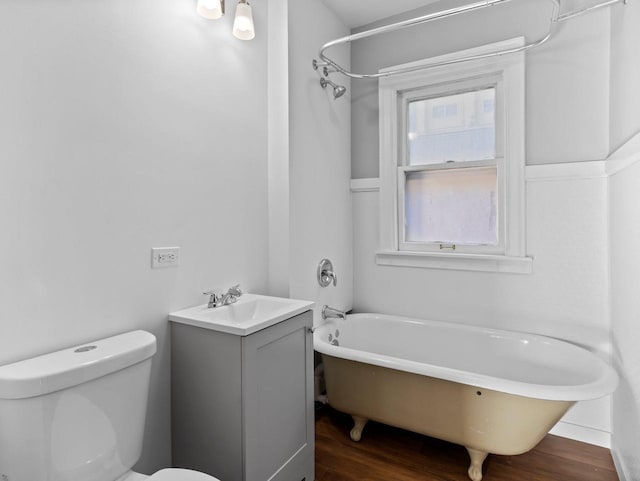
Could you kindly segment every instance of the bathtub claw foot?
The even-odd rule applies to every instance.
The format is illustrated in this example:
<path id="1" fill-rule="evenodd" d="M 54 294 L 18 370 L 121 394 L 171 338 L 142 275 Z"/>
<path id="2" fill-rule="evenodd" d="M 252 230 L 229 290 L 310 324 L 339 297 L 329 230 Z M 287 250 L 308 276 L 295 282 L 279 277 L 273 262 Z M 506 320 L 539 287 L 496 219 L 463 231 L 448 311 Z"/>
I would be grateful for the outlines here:
<path id="1" fill-rule="evenodd" d="M 368 421 L 368 419 L 358 416 L 353 415 L 352 417 L 354 422 L 354 426 L 350 432 L 350 437 L 353 441 L 358 442 L 361 440 L 362 432 L 365 426 Z"/>
<path id="2" fill-rule="evenodd" d="M 470 466 L 468 470 L 468 474 L 469 478 L 473 481 L 481 481 L 483 476 L 482 475 L 482 465 L 489 453 L 471 448 L 466 447 L 468 452 L 471 460 Z"/>

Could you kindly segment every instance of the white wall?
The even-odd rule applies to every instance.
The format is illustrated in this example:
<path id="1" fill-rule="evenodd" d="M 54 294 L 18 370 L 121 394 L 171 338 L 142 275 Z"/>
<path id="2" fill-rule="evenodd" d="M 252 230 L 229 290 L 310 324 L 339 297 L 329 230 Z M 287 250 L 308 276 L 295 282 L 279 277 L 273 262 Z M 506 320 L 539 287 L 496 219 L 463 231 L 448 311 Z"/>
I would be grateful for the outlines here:
<path id="1" fill-rule="evenodd" d="M 546 44 L 526 53 L 526 161 L 527 165 L 605 159 L 609 152 L 608 110 L 609 106 L 609 9 L 603 9 L 561 24 L 555 37 Z M 514 2 L 387 34 L 357 41 L 352 44 L 352 64 L 354 72 L 363 73 L 375 72 L 379 69 L 525 35 L 529 41 L 541 38 L 548 27 L 549 10 L 545 6 L 548 2 Z M 352 107 L 352 121 L 353 137 L 360 140 L 352 143 L 352 178 L 378 177 L 378 101 L 376 80 L 353 81 Z M 417 10 L 413 14 L 424 14 L 444 7 L 437 3 Z M 380 22 L 385 24 L 415 15 L 402 15 Z M 571 2 L 562 2 L 565 9 L 572 9 Z"/>
<path id="2" fill-rule="evenodd" d="M 288 297 L 290 292 L 290 262 L 290 205 L 291 201 L 289 184 L 290 180 L 289 129 L 289 28 L 288 0 L 270 0 L 267 5 L 269 11 L 268 20 L 268 225 L 269 239 L 268 262 L 268 280 L 269 294 L 282 297 Z"/>
<path id="3" fill-rule="evenodd" d="M 640 67 L 639 56 L 640 34 L 640 3 L 636 0 L 629 0 L 627 4 L 614 5 L 611 9 L 611 85 L 610 89 L 611 101 L 611 119 L 610 123 L 611 141 L 611 151 L 616 150 L 640 131 Z"/>
<path id="4" fill-rule="evenodd" d="M 640 142 L 636 141 L 636 162 L 631 166 L 613 175 L 610 180 L 611 242 L 611 291 L 612 325 L 614 357 L 621 380 L 619 387 L 613 398 L 613 426 L 612 449 L 623 481 L 631 481 L 640 478 L 640 454 L 638 450 L 640 443 L 640 349 L 640 298 L 637 293 L 640 282 L 640 255 L 637 248 L 640 237 L 640 149 Z"/>
<path id="5" fill-rule="evenodd" d="M 350 93 L 334 101 L 330 87 L 324 90 L 319 86 L 320 72 L 312 69 L 311 64 L 322 44 L 334 38 L 348 34 L 348 30 L 324 4 L 316 0 L 294 0 L 289 2 L 289 126 L 290 246 L 289 268 L 291 297 L 316 301 L 316 322 L 323 303 L 344 310 L 351 309 L 353 292 L 352 243 L 352 218 L 350 188 Z M 321 288 L 317 281 L 316 272 L 319 261 L 325 257 L 331 259 L 338 277 L 337 287 Z M 343 49 L 338 52 L 341 62 L 349 63 L 349 49 Z M 339 83 L 351 87 L 342 77 L 336 77 Z"/>
<path id="6" fill-rule="evenodd" d="M 204 301 L 201 290 L 238 281 L 250 292 L 267 291 L 267 128 L 266 10 L 257 1 L 254 10 L 258 37 L 252 42 L 237 41 L 231 34 L 232 14 L 215 23 L 198 18 L 192 0 L 112 0 L 108 2 L 20 0 L 4 0 L 0 5 L 0 226 L 0 307 L 0 364 L 137 328 L 148 329 L 158 337 L 159 349 L 154 361 L 145 448 L 138 469 L 146 473 L 170 464 L 169 356 L 167 312 Z M 150 270 L 151 246 L 181 246 L 180 268 Z"/>
<path id="7" fill-rule="evenodd" d="M 376 266 L 374 253 L 377 248 L 378 216 L 378 192 L 354 193 L 355 244 L 359 246 L 355 255 L 355 307 L 358 311 L 396 314 L 518 330 L 565 338 L 606 352 L 608 348 L 607 295 L 606 178 L 584 178 L 570 179 L 543 178 L 530 180 L 527 185 L 527 256 L 533 257 L 533 274 L 511 274 L 432 269 Z"/>
<path id="8" fill-rule="evenodd" d="M 626 159 L 636 159 L 635 163 L 613 175 L 610 182 L 611 276 L 611 310 L 614 356 L 621 378 L 621 384 L 613 399 L 613 423 L 612 452 L 622 481 L 640 480 L 640 456 L 638 449 L 640 442 L 640 359 L 638 347 L 640 340 L 640 303 L 637 290 L 640 278 L 640 258 L 637 249 L 640 238 L 640 185 L 640 106 L 640 64 L 638 60 L 640 48 L 640 5 L 637 0 L 630 0 L 627 5 L 616 6 L 612 9 L 611 30 L 611 132 L 612 148 L 621 148 L 611 156 L 610 166 Z"/>

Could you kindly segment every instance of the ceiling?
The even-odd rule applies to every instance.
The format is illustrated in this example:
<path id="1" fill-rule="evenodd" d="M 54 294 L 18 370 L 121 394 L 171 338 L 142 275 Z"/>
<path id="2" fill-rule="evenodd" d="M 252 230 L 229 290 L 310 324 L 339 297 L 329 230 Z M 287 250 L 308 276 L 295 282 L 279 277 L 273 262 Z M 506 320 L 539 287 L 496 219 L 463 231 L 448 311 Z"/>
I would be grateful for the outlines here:
<path id="1" fill-rule="evenodd" d="M 394 15 L 418 8 L 433 3 L 438 0 L 323 0 L 323 2 L 340 17 L 347 27 L 353 28 L 368 24 L 385 18 Z"/>

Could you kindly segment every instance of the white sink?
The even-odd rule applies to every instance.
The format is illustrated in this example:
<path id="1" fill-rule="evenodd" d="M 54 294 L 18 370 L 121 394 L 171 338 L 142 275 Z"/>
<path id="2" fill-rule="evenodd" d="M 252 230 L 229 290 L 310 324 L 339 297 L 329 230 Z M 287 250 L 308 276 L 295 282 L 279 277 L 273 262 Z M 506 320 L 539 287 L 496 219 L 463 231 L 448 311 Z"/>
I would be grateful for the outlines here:
<path id="1" fill-rule="evenodd" d="M 168 314 L 171 321 L 238 335 L 245 336 L 278 323 L 289 318 L 313 308 L 314 302 L 252 294 L 244 294 L 233 304 L 209 309 L 206 304 Z"/>

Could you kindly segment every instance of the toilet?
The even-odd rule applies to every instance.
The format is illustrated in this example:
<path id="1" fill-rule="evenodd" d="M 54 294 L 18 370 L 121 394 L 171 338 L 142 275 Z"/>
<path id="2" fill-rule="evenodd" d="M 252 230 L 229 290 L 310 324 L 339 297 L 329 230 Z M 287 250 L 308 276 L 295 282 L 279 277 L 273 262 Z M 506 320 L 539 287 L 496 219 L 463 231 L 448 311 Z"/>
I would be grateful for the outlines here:
<path id="1" fill-rule="evenodd" d="M 163 469 L 150 476 L 131 471 L 141 454 L 149 387 L 151 360 L 156 351 L 156 339 L 151 333 L 138 330 L 0 367 L 0 481 L 219 481 L 214 477 L 195 471 L 183 469 Z"/>

